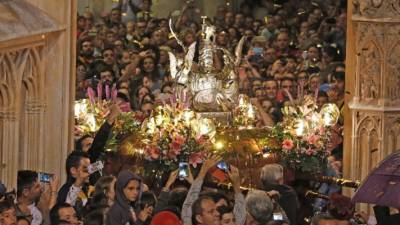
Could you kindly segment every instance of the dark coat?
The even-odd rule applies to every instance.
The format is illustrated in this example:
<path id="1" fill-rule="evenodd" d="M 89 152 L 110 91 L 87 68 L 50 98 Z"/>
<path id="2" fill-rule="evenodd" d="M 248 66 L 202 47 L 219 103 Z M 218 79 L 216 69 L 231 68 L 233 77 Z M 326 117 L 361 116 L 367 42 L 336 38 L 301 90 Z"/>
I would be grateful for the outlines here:
<path id="1" fill-rule="evenodd" d="M 294 189 L 291 187 L 287 185 L 276 184 L 272 184 L 264 182 L 263 185 L 263 190 L 268 191 L 275 190 L 279 192 L 280 196 L 279 200 L 278 198 L 278 203 L 285 212 L 289 220 L 291 225 L 296 225 L 297 223 L 297 217 L 299 206 L 297 195 Z"/>

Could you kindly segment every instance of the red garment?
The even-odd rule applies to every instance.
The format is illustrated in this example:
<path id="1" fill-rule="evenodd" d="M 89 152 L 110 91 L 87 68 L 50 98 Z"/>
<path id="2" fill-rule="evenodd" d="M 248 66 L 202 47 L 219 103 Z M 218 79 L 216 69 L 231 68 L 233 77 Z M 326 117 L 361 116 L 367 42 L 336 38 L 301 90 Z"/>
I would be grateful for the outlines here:
<path id="1" fill-rule="evenodd" d="M 173 213 L 174 212 L 166 211 L 160 211 L 162 212 L 157 213 L 153 218 L 150 225 L 182 225 L 182 223 L 178 217 L 178 216 Z"/>

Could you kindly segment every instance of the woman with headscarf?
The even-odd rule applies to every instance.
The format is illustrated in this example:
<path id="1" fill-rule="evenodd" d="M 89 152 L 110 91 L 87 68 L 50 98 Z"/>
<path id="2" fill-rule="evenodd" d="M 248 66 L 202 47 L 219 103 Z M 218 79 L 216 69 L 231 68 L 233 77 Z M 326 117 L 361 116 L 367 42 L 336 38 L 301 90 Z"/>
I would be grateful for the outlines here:
<path id="1" fill-rule="evenodd" d="M 107 214 L 106 223 L 108 225 L 139 225 L 143 224 L 152 213 L 152 208 L 147 206 L 143 207 L 145 208 L 139 212 L 139 205 L 141 197 L 143 186 L 142 179 L 137 175 L 127 170 L 119 172 L 118 178 L 116 183 L 115 194 L 115 199 L 113 204 Z"/>

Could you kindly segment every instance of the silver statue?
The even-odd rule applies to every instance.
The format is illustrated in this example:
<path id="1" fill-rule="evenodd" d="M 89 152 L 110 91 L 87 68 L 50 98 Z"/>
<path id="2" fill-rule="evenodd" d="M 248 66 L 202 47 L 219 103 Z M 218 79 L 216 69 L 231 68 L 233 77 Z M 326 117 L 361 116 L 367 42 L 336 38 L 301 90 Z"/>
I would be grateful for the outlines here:
<path id="1" fill-rule="evenodd" d="M 244 38 L 241 39 L 235 51 L 235 57 L 226 49 L 215 45 L 215 27 L 207 24 L 203 20 L 202 31 L 202 39 L 200 43 L 198 65 L 195 69 L 193 61 L 197 42 L 195 42 L 187 49 L 177 37 L 172 29 L 172 24 L 170 20 L 170 28 L 173 35 L 185 51 L 186 55 L 184 59 L 178 59 L 171 53 L 169 53 L 170 61 L 170 67 L 171 75 L 177 84 L 175 92 L 182 91 L 182 87 L 186 92 L 190 94 L 193 108 L 199 112 L 228 112 L 232 110 L 237 100 L 238 94 L 238 85 L 236 68 L 240 63 L 242 47 L 244 42 Z M 220 72 L 215 68 L 214 63 L 215 55 L 219 51 L 223 53 L 224 67 Z"/>

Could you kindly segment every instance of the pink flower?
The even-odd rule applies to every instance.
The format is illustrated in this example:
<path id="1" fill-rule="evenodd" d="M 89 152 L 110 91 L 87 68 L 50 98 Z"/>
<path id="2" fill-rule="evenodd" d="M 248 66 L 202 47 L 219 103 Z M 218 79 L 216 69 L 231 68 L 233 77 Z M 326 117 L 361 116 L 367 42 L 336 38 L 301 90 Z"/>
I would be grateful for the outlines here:
<path id="1" fill-rule="evenodd" d="M 175 142 L 177 144 L 182 145 L 186 142 L 186 138 L 178 134 L 175 134 L 173 138 L 173 142 Z"/>
<path id="2" fill-rule="evenodd" d="M 292 150 L 294 146 L 293 141 L 288 139 L 285 139 L 282 143 L 282 148 L 286 150 Z"/>
<path id="3" fill-rule="evenodd" d="M 194 169 L 195 168 L 198 166 L 196 165 L 202 163 L 203 159 L 203 154 L 201 153 L 194 153 L 190 155 L 189 160 L 189 164 L 193 165 Z"/>
<path id="4" fill-rule="evenodd" d="M 167 154 L 167 157 L 170 159 L 176 159 L 177 157 L 180 153 L 180 149 L 170 149 Z"/>
<path id="5" fill-rule="evenodd" d="M 310 148 L 306 150 L 306 155 L 310 156 L 315 154 L 315 150 L 314 150 Z"/>
<path id="6" fill-rule="evenodd" d="M 319 134 L 322 135 L 324 134 L 326 130 L 325 129 L 322 125 L 319 129 Z"/>
<path id="7" fill-rule="evenodd" d="M 312 134 L 313 135 L 309 136 L 307 140 L 309 144 L 316 145 L 316 144 L 320 138 L 318 135 Z"/>

